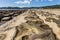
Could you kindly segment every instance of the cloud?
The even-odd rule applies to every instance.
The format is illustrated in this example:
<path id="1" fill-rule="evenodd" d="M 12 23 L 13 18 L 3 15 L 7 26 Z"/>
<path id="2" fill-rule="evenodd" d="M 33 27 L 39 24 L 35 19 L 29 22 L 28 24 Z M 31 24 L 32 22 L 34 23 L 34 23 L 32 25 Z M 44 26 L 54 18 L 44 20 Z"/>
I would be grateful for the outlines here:
<path id="1" fill-rule="evenodd" d="M 30 5 L 31 1 L 34 1 L 32 0 L 22 0 L 24 1 L 20 0 L 13 3 L 20 4 L 25 4 Z M 54 0 L 34 0 L 37 2 L 43 2 L 47 1 L 52 2 Z"/>
<path id="2" fill-rule="evenodd" d="M 27 6 L 25 5 L 21 5 L 17 7 L 23 8 L 21 7 L 28 7 L 28 4 Z"/>
<path id="3" fill-rule="evenodd" d="M 32 0 L 27 0 L 21 1 L 21 0 L 14 3 L 21 4 L 30 4 Z"/>

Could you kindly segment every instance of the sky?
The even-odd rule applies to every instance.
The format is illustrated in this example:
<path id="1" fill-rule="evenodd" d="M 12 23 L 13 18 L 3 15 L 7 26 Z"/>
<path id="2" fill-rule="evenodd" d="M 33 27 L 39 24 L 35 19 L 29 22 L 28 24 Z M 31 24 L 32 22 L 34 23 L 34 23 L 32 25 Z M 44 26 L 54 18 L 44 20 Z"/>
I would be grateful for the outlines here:
<path id="1" fill-rule="evenodd" d="M 0 0 L 0 7 L 37 7 L 44 6 L 55 5 L 59 5 L 60 4 L 60 0 Z"/>

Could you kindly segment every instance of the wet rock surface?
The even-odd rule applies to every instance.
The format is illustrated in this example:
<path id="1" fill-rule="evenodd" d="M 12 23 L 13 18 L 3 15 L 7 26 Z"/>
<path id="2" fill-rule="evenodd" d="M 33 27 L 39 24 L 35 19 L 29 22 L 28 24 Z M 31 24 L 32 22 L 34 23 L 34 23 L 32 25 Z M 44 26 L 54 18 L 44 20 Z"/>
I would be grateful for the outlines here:
<path id="1" fill-rule="evenodd" d="M 42 9 L 29 9 L 30 10 L 24 11 L 24 13 L 21 14 L 19 13 L 17 14 L 16 11 L 14 11 L 16 14 L 12 15 L 12 19 L 10 19 L 10 17 L 7 18 L 5 14 L 5 17 L 4 17 L 1 19 L 1 22 L 4 22 L 5 21 L 6 23 L 5 23 L 0 26 L 0 40 L 60 40 L 60 28 L 59 29 L 60 21 L 59 22 L 60 18 L 59 18 L 59 14 L 56 14 L 54 13 L 55 11 L 58 11 L 58 9 L 52 9 L 50 10 L 50 9 L 44 9 L 43 11 Z M 54 12 L 51 13 L 50 11 L 53 10 Z M 12 12 L 11 14 L 13 14 Z M 10 14 L 9 15 L 11 16 Z M 47 10 L 47 11 L 46 10 Z M 48 11 L 49 10 L 49 11 Z M 60 10 L 59 11 L 60 11 Z M 10 11 L 9 11 L 10 12 Z M 20 11 L 19 12 L 20 12 Z M 5 12 L 4 12 L 5 13 Z"/>

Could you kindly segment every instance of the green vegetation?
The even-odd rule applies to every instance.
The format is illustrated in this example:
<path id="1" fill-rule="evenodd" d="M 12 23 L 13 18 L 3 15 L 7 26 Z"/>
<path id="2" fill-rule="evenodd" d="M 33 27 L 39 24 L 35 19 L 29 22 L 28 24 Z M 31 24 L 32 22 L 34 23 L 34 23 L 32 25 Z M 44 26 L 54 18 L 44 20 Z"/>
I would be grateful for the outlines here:
<path id="1" fill-rule="evenodd" d="M 36 7 L 21 7 L 23 8 L 17 7 L 0 7 L 0 9 L 36 9 L 34 8 L 38 9 L 40 8 L 47 9 L 51 9 L 49 8 L 54 9 L 60 9 L 60 5 L 50 5 L 52 6 L 48 6 Z"/>
<path id="2" fill-rule="evenodd" d="M 40 7 L 46 9 L 46 8 L 49 9 L 47 8 L 56 9 L 60 9 L 60 5 L 51 5 L 53 6 L 48 6 Z"/>

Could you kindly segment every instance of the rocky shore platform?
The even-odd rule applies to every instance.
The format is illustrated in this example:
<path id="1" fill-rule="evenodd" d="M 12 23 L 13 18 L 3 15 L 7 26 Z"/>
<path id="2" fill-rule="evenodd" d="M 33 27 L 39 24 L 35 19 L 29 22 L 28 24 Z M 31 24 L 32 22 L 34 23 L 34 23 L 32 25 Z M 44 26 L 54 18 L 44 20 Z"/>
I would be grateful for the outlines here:
<path id="1" fill-rule="evenodd" d="M 0 40 L 60 40 L 60 9 L 29 9 L 27 10 L 0 10 Z"/>

